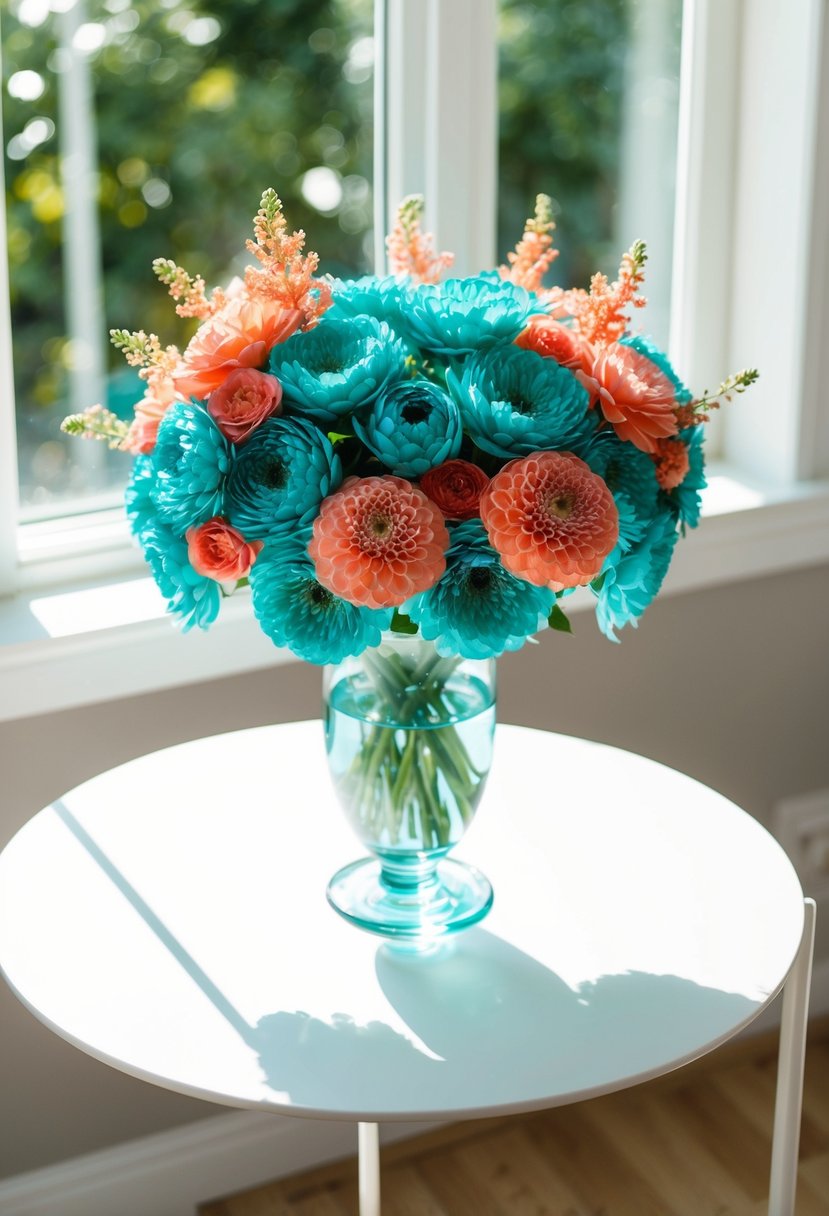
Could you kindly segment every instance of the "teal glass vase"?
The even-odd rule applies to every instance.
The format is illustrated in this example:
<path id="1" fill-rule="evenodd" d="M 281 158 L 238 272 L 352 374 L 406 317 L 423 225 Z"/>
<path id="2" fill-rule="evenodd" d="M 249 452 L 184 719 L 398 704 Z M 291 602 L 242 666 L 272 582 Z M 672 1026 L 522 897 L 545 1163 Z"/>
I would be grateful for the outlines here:
<path id="1" fill-rule="evenodd" d="M 354 832 L 371 855 L 349 864 L 335 874 L 328 885 L 328 902 L 357 927 L 421 947 L 482 920 L 494 899 L 491 885 L 481 872 L 447 855 L 466 831 L 481 798 L 492 761 L 496 705 L 496 661 L 441 657 L 423 637 L 388 633 L 380 645 L 325 669 L 324 683 L 324 722 L 328 764 L 337 795 Z"/>

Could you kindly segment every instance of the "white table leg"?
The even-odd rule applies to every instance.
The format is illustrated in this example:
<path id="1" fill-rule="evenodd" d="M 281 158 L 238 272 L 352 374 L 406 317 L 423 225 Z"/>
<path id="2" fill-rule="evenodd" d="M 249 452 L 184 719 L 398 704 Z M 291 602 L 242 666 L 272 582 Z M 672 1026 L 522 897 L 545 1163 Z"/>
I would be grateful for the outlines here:
<path id="1" fill-rule="evenodd" d="M 380 1174 L 379 1151 L 379 1127 L 377 1123 L 358 1123 L 358 1167 L 359 1189 L 359 1216 L 380 1216 Z"/>
<path id="2" fill-rule="evenodd" d="M 816 904 L 814 900 L 806 898 L 803 937 L 794 964 L 784 985 L 772 1151 L 769 1208 L 769 1216 L 794 1216 L 801 1117 L 806 1035 L 814 940 Z"/>

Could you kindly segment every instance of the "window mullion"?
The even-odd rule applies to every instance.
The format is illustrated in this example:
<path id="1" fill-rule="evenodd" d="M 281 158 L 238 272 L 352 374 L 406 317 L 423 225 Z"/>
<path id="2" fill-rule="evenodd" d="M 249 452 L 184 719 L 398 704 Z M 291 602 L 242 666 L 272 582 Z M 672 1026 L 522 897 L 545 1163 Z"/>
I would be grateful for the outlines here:
<path id="1" fill-rule="evenodd" d="M 472 274 L 492 266 L 495 260 L 497 149 L 497 0 L 429 0 L 426 90 L 426 168 L 427 224 L 434 230 L 439 247 L 455 252 L 455 272 L 461 275 Z"/>
<path id="2" fill-rule="evenodd" d="M 17 551 L 18 487 L 16 422 L 7 235 L 4 164 L 0 157 L 0 596 L 13 593 L 17 586 L 18 568 Z M 0 96 L 0 132 L 3 128 L 2 100 Z M 0 80 L 2 77 L 2 60 L 0 56 Z"/>

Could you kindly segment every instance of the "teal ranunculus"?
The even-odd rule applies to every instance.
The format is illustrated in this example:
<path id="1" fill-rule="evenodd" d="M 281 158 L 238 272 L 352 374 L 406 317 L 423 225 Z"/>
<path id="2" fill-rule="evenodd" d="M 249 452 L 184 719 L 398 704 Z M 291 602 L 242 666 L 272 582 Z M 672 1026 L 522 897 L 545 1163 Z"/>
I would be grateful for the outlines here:
<path id="1" fill-rule="evenodd" d="M 460 377 L 450 370 L 447 374 L 447 384 L 459 406 L 465 429 L 478 447 L 496 456 L 507 459 L 549 449 L 572 451 L 584 446 L 595 427 L 595 419 L 590 415 L 588 394 L 570 370 L 534 352 L 513 346 L 486 353 L 468 360 Z"/>
<path id="2" fill-rule="evenodd" d="M 359 654 L 370 646 L 378 645 L 383 631 L 389 628 L 394 610 L 359 607 L 340 599 L 317 582 L 313 563 L 307 553 L 307 544 L 310 534 L 308 530 L 288 541 L 266 544 L 251 570 L 250 579 L 254 612 L 264 633 L 278 646 L 286 646 L 302 660 L 317 664 L 337 663 L 347 656 Z"/>
<path id="3" fill-rule="evenodd" d="M 402 610 L 418 625 L 423 636 L 434 641 L 438 653 L 447 656 L 458 654 L 467 658 L 489 658 L 520 648 L 532 634 L 545 627 L 556 597 L 550 589 L 537 587 L 512 575 L 503 567 L 499 556 L 489 543 L 483 524 L 477 519 L 450 526 L 450 544 L 446 556 L 446 572 L 435 586 L 407 601 Z"/>
<path id="4" fill-rule="evenodd" d="M 417 479 L 430 469 L 459 454 L 462 440 L 462 426 L 460 412 L 454 401 L 439 387 L 427 380 L 421 378 L 393 385 L 378 398 L 364 423 L 355 418 L 353 424 L 356 435 L 375 456 L 398 477 Z"/>
<path id="5" fill-rule="evenodd" d="M 396 331 L 400 323 L 402 303 L 410 284 L 408 276 L 403 275 L 382 277 L 367 275 L 351 280 L 335 280 L 332 286 L 332 303 L 321 319 L 321 324 L 327 324 L 334 320 L 344 320 L 362 316 L 370 316 L 380 321 L 385 321 Z"/>
<path id="6" fill-rule="evenodd" d="M 630 623 L 635 626 L 639 618 L 658 593 L 669 567 L 678 536 L 674 515 L 663 511 L 651 523 L 641 541 L 612 565 L 608 563 L 593 589 L 597 596 L 596 615 L 600 629 L 611 641 L 618 641 L 614 630 Z"/>
<path id="7" fill-rule="evenodd" d="M 131 534 L 139 540 L 144 529 L 156 520 L 156 510 L 151 495 L 154 479 L 151 456 L 147 455 L 139 455 L 134 460 L 130 476 L 124 494 L 126 512 L 129 523 Z"/>
<path id="8" fill-rule="evenodd" d="M 638 335 L 627 334 L 620 339 L 621 344 L 631 347 L 654 363 L 673 384 L 678 404 L 683 405 L 689 403 L 693 396 L 691 392 L 679 377 L 665 354 L 648 338 Z"/>
<path id="9" fill-rule="evenodd" d="M 327 436 L 312 423 L 299 417 L 281 417 L 267 419 L 235 453 L 226 488 L 226 514 L 231 524 L 249 540 L 267 538 L 287 533 L 313 520 L 323 499 L 339 486 L 342 475 L 340 460 Z"/>
<path id="10" fill-rule="evenodd" d="M 386 323 L 369 316 L 326 321 L 305 332 L 295 334 L 272 349 L 269 369 L 281 382 L 286 412 L 308 417 L 325 426 L 335 426 L 338 419 L 370 405 L 387 386 L 406 375 L 407 348 Z"/>
<path id="11" fill-rule="evenodd" d="M 681 430 L 678 437 L 687 447 L 689 459 L 689 470 L 681 484 L 673 490 L 666 493 L 665 497 L 671 508 L 677 514 L 684 532 L 685 526 L 695 528 L 699 522 L 701 507 L 701 492 L 707 485 L 704 469 L 703 426 L 699 425 Z"/>
<path id="12" fill-rule="evenodd" d="M 176 403 L 166 412 L 159 427 L 156 443 L 151 455 L 153 483 L 151 495 L 157 513 L 163 523 L 177 536 L 183 536 L 188 529 L 222 513 L 223 491 L 231 459 L 230 446 L 206 409 L 197 403 Z"/>
<path id="13" fill-rule="evenodd" d="M 504 346 L 512 343 L 524 327 L 530 314 L 539 309 L 533 298 L 525 289 L 506 281 L 494 282 L 484 276 L 464 279 L 450 279 L 440 284 L 424 284 L 411 288 L 405 304 L 403 323 L 407 335 L 423 350 L 446 357 L 466 355 L 495 346 Z"/>
<path id="14" fill-rule="evenodd" d="M 150 522 L 143 528 L 140 538 L 144 556 L 150 567 L 154 579 L 167 603 L 167 610 L 182 621 L 182 631 L 187 633 L 194 625 L 205 631 L 218 616 L 221 599 L 221 591 L 218 583 L 197 573 L 189 562 L 187 543 L 160 522 Z"/>

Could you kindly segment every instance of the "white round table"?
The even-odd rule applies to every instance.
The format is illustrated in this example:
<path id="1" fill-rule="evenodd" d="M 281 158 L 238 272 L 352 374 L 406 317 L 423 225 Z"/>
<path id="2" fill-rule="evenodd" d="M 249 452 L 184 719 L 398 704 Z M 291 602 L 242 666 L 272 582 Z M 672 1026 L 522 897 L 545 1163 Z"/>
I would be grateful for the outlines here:
<path id="1" fill-rule="evenodd" d="M 573 1102 L 666 1073 L 714 1048 L 751 1021 L 788 980 L 783 1038 L 786 1106 L 775 1126 L 777 1215 L 793 1203 L 805 1018 L 811 954 L 811 912 L 786 854 L 758 823 L 716 792 L 651 761 L 606 746 L 511 726 L 498 726 L 493 772 L 475 821 L 455 853 L 482 869 L 493 882 L 496 903 L 487 919 L 429 955 L 405 954 L 346 923 L 326 904 L 325 887 L 334 870 L 361 853 L 329 788 L 320 723 L 266 727 L 205 739 L 149 755 L 96 777 L 32 818 L 0 855 L 0 965 L 16 994 L 44 1023 L 91 1055 L 145 1080 L 221 1104 L 359 1121 L 363 1154 L 363 1212 L 378 1212 L 375 1125 L 380 1121 L 488 1116 Z"/>

